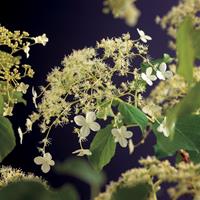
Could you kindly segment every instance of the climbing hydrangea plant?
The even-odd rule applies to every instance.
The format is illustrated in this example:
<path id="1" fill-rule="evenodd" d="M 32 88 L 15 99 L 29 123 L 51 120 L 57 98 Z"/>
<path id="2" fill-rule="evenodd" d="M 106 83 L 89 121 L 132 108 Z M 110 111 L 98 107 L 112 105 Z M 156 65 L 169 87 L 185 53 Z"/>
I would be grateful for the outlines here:
<path id="1" fill-rule="evenodd" d="M 167 190 L 169 197 L 174 200 L 186 195 L 192 196 L 194 200 L 199 200 L 200 142 L 200 72 L 197 62 L 200 58 L 200 19 L 199 15 L 200 9 L 200 0 L 180 0 L 179 4 L 171 9 L 165 17 L 156 17 L 156 22 L 167 31 L 172 40 L 169 45 L 176 54 L 174 58 L 163 52 L 162 58 L 154 59 L 150 57 L 149 45 L 154 38 L 137 27 L 137 35 L 134 40 L 128 32 L 120 37 L 106 38 L 96 43 L 95 47 L 85 48 L 81 50 L 75 50 L 69 55 L 64 57 L 60 67 L 54 67 L 47 76 L 46 85 L 39 88 L 32 87 L 32 102 L 35 108 L 25 121 L 25 128 L 18 128 L 18 133 L 22 144 L 25 134 L 32 131 L 34 123 L 38 125 L 43 137 L 38 146 L 38 154 L 32 161 L 41 168 L 42 172 L 48 173 L 54 165 L 57 173 L 74 175 L 91 186 L 91 199 L 100 200 L 119 200 L 123 199 L 130 200 L 134 197 L 141 200 L 156 200 L 164 183 L 172 183 Z M 35 73 L 29 64 L 22 64 L 21 56 L 29 57 L 30 47 L 36 44 L 46 45 L 48 39 L 45 34 L 33 38 L 26 32 L 16 31 L 12 32 L 0 25 L 0 162 L 15 148 L 15 135 L 9 118 L 13 115 L 13 109 L 16 103 L 27 103 L 23 97 L 29 87 L 23 80 L 27 77 L 32 78 Z M 40 190 L 36 195 L 43 195 L 44 199 L 62 199 L 62 194 L 69 195 L 65 198 L 76 200 L 78 199 L 76 191 L 70 186 L 60 190 L 51 191 L 43 180 L 31 174 L 27 175 L 20 170 L 2 166 L 0 170 L 0 198 L 11 199 L 10 195 L 26 188 L 25 196 Z M 111 183 L 103 193 L 97 195 L 105 180 L 102 170 L 104 166 L 108 165 L 115 154 L 117 144 L 122 148 L 128 148 L 130 154 L 134 154 L 134 150 L 148 140 L 150 134 L 154 134 L 156 141 L 154 147 L 155 157 L 148 157 L 138 162 L 145 167 L 130 170 L 123 174 L 121 178 L 116 182 Z M 51 130 L 56 127 L 73 124 L 79 147 L 71 153 L 79 157 L 86 156 L 89 162 L 79 159 L 71 159 L 61 164 L 57 164 L 48 147 L 51 143 Z M 136 7 L 134 0 L 104 0 L 104 13 L 112 12 L 115 18 L 124 18 L 128 25 L 135 25 L 140 14 Z M 157 159 L 173 156 L 176 160 L 175 166 L 167 160 L 161 161 Z M 141 139 L 137 142 L 133 140 L 136 128 L 141 134 Z M 152 86 L 150 95 L 146 98 L 146 92 Z M 86 141 L 91 136 L 90 144 Z"/>

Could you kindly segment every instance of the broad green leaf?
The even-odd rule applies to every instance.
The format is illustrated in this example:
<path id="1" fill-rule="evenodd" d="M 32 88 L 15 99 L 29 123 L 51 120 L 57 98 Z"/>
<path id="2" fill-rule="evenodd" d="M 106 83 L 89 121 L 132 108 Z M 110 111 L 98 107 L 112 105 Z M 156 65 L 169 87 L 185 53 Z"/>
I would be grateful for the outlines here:
<path id="1" fill-rule="evenodd" d="M 175 125 L 178 118 L 181 117 L 188 115 L 200 108 L 200 83 L 196 83 L 196 85 L 190 89 L 185 97 L 173 108 L 167 113 L 167 123 L 166 121 L 167 126 L 168 127 L 166 127 L 169 133 L 169 135 L 173 136 L 174 132 Z"/>
<path id="2" fill-rule="evenodd" d="M 125 102 L 120 102 L 118 109 L 121 114 L 122 115 L 124 124 L 128 125 L 137 124 L 139 127 L 140 125 L 141 130 L 144 131 L 148 123 L 148 120 L 145 114 L 139 109 L 134 106 L 131 105 Z"/>
<path id="3" fill-rule="evenodd" d="M 2 116 L 4 111 L 3 109 L 4 107 L 4 100 L 2 95 L 0 95 L 0 116 Z"/>
<path id="4" fill-rule="evenodd" d="M 141 183 L 137 185 L 130 187 L 132 186 L 126 187 L 118 187 L 117 191 L 112 194 L 111 200 L 147 200 L 151 191 L 152 191 L 152 187 L 149 184 L 145 183 Z"/>
<path id="5" fill-rule="evenodd" d="M 6 118 L 1 116 L 0 117 L 0 163 L 14 148 L 16 144 L 15 139 L 15 138 L 11 122 Z"/>
<path id="6" fill-rule="evenodd" d="M 64 163 L 58 163 L 56 167 L 56 171 L 60 173 L 65 174 L 71 175 L 78 178 L 78 179 L 83 181 L 91 185 L 96 185 L 100 187 L 104 183 L 105 179 L 105 177 L 103 173 L 100 173 L 94 170 L 89 164 L 86 160 L 80 159 L 79 158 L 73 159 L 74 158 L 66 160 Z"/>
<path id="7" fill-rule="evenodd" d="M 178 69 L 178 74 L 184 77 L 188 82 L 192 82 L 193 78 L 193 70 L 195 57 L 195 53 L 192 40 L 192 35 L 193 29 L 192 20 L 190 17 L 186 17 L 184 21 L 181 24 L 177 32 L 177 40 L 176 44 L 178 60 L 179 64 Z"/>
<path id="8" fill-rule="evenodd" d="M 114 116 L 114 114 L 112 110 L 112 101 L 110 100 L 106 100 L 108 101 L 105 101 L 98 106 L 100 107 L 98 112 L 97 113 L 97 118 L 106 120 L 108 116 Z"/>
<path id="9" fill-rule="evenodd" d="M 200 30 L 194 30 L 192 33 L 192 37 L 191 35 L 192 38 L 193 46 L 195 53 L 195 57 L 198 59 L 200 59 Z"/>
<path id="10" fill-rule="evenodd" d="M 92 155 L 88 157 L 93 167 L 98 171 L 102 170 L 103 167 L 108 164 L 114 155 L 115 154 L 116 144 L 114 141 L 114 139 L 111 133 L 112 126 L 110 125 L 109 125 L 105 128 L 100 130 L 95 136 L 90 146 L 90 150 L 92 153 Z"/>
<path id="11" fill-rule="evenodd" d="M 183 149 L 187 151 L 191 151 L 195 152 L 200 153 L 200 115 L 188 115 L 178 119 L 178 120 L 175 127 L 175 131 L 173 137 L 166 137 L 161 133 L 157 132 L 158 123 L 153 128 L 153 132 L 155 133 L 156 137 L 157 143 L 154 148 L 155 150 L 156 156 L 160 158 L 174 155 L 177 150 Z"/>
<path id="12" fill-rule="evenodd" d="M 78 200 L 78 197 L 76 192 L 73 187 L 69 186 L 66 186 L 61 189 L 57 191 L 51 191 L 44 187 L 41 183 L 28 181 L 21 181 L 23 182 L 18 182 L 12 183 L 5 187 L 0 190 L 0 199 L 5 200 L 9 199 L 12 200 L 69 200 Z"/>

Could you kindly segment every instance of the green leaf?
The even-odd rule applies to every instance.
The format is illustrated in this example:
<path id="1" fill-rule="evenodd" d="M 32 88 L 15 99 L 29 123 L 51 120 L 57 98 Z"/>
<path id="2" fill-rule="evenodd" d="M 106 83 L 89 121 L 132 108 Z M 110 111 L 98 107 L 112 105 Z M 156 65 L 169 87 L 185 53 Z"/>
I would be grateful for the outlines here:
<path id="1" fill-rule="evenodd" d="M 12 183 L 5 187 L 0 190 L 0 199 L 4 200 L 8 199 L 13 200 L 58 200 L 78 200 L 78 197 L 76 192 L 73 187 L 69 186 L 66 186 L 61 189 L 57 191 L 52 191 L 48 190 L 41 184 L 37 182 L 25 181 L 21 181 L 23 182 L 18 182 Z"/>
<path id="2" fill-rule="evenodd" d="M 198 59 L 200 59 L 200 30 L 194 30 L 192 33 L 192 37 L 191 35 L 192 38 L 193 46 L 195 53 L 195 57 Z"/>
<path id="3" fill-rule="evenodd" d="M 71 175 L 91 185 L 96 185 L 100 187 L 104 183 L 105 179 L 105 177 L 103 173 L 100 173 L 94 170 L 89 164 L 89 163 L 82 159 L 77 158 L 75 159 L 72 158 L 67 160 L 63 163 L 58 163 L 56 167 L 56 171 L 60 173 L 65 174 Z"/>
<path id="4" fill-rule="evenodd" d="M 177 32 L 177 44 L 176 42 L 177 54 L 179 63 L 178 70 L 178 74 L 184 77 L 188 82 L 192 82 L 193 78 L 193 70 L 195 57 L 195 53 L 192 40 L 192 36 L 193 28 L 192 21 L 191 17 L 186 17 L 184 21 L 181 24 Z"/>
<path id="5" fill-rule="evenodd" d="M 150 193 L 152 189 L 152 188 L 149 184 L 145 183 L 140 183 L 140 184 L 130 187 L 124 187 L 126 186 L 120 187 L 119 185 L 119 187 L 112 195 L 111 200 L 134 200 L 132 199 L 139 200 L 147 200 Z"/>
<path id="6" fill-rule="evenodd" d="M 0 117 L 0 163 L 14 148 L 16 144 L 15 139 L 15 138 L 11 122 L 6 118 L 1 116 Z"/>
<path id="7" fill-rule="evenodd" d="M 4 111 L 4 108 L 3 110 L 4 106 L 4 100 L 2 95 L 0 95 L 0 116 L 2 116 Z"/>
<path id="8" fill-rule="evenodd" d="M 114 116 L 114 114 L 112 108 L 112 102 L 111 100 L 107 100 L 105 101 L 98 106 L 100 107 L 98 112 L 97 113 L 97 118 L 106 120 L 108 116 L 112 116 L 110 117 Z"/>
<path id="9" fill-rule="evenodd" d="M 140 126 L 141 130 L 144 131 L 148 123 L 148 120 L 145 114 L 140 110 L 134 106 L 131 105 L 125 102 L 120 102 L 118 109 L 121 114 L 122 115 L 124 124 L 129 125 L 138 124 L 136 125 Z"/>
<path id="10" fill-rule="evenodd" d="M 156 156 L 160 158 L 168 156 L 172 156 L 178 150 L 183 149 L 187 151 L 191 151 L 195 152 L 200 153 L 200 115 L 190 115 L 179 118 L 178 120 L 175 127 L 175 132 L 173 136 L 174 137 L 166 137 L 161 133 L 157 132 L 157 130 L 158 124 L 155 124 L 153 128 L 153 132 L 155 133 L 156 137 L 157 143 L 154 148 L 155 150 Z"/>
<path id="11" fill-rule="evenodd" d="M 169 133 L 169 135 L 173 136 L 174 132 L 175 125 L 178 118 L 181 117 L 188 115 L 197 110 L 200 106 L 200 83 L 196 83 L 196 85 L 190 89 L 185 97 L 173 108 L 167 113 L 167 117 L 166 121 L 167 127 L 166 127 Z"/>
<path id="12" fill-rule="evenodd" d="M 115 154 L 116 144 L 114 141 L 114 139 L 111 133 L 112 126 L 110 125 L 109 125 L 105 128 L 100 130 L 95 136 L 92 142 L 90 148 L 91 153 L 92 151 L 92 155 L 88 157 L 91 163 L 95 170 L 99 171 L 102 170 L 103 167 L 109 163 L 111 159 L 114 155 Z"/>

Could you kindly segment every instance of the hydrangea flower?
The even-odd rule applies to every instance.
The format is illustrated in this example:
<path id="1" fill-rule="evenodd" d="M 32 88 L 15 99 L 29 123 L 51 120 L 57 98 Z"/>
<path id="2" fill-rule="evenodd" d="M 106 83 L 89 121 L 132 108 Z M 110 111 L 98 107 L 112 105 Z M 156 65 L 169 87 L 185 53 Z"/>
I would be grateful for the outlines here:
<path id="1" fill-rule="evenodd" d="M 157 131 L 161 133 L 164 133 L 162 134 L 166 137 L 169 137 L 169 132 L 167 128 L 166 119 L 168 118 L 165 117 L 161 124 L 158 126 Z"/>
<path id="2" fill-rule="evenodd" d="M 46 35 L 46 34 L 41 35 L 43 36 L 39 36 L 34 38 L 35 42 L 35 43 L 40 44 L 42 44 L 44 47 L 48 41 L 48 39 Z"/>
<path id="3" fill-rule="evenodd" d="M 75 116 L 74 119 L 75 123 L 79 126 L 81 126 L 80 133 L 79 137 L 81 138 L 79 139 L 84 139 L 90 134 L 90 130 L 94 131 L 98 131 L 100 130 L 100 126 L 96 121 L 95 123 L 96 118 L 96 114 L 93 112 L 88 112 L 87 114 L 86 112 L 86 117 L 84 117 L 81 115 Z"/>
<path id="4" fill-rule="evenodd" d="M 145 32 L 139 29 L 137 29 L 137 31 L 140 37 L 140 40 L 144 42 L 145 43 L 147 43 L 148 40 L 152 40 L 152 38 L 144 33 Z"/>
<path id="5" fill-rule="evenodd" d="M 71 153 L 73 154 L 77 154 L 77 156 L 82 156 L 87 155 L 88 156 L 92 155 L 92 152 L 88 149 L 77 149 L 79 150 L 75 150 L 75 151 Z"/>
<path id="6" fill-rule="evenodd" d="M 55 164 L 55 163 L 52 159 L 52 157 L 50 153 L 46 153 L 42 156 L 39 156 L 34 158 L 34 160 L 35 164 L 40 165 L 41 165 L 41 169 L 44 173 L 48 173 L 50 169 L 50 166 L 54 166 Z"/>
<path id="7" fill-rule="evenodd" d="M 164 62 L 160 64 L 159 69 L 160 70 L 157 70 L 156 74 L 159 79 L 162 80 L 168 79 L 172 77 L 173 75 L 173 73 L 172 72 L 168 70 L 169 71 L 166 71 L 167 67 L 166 62 L 165 64 Z"/>
<path id="8" fill-rule="evenodd" d="M 133 133 L 131 131 L 127 131 L 127 128 L 124 126 L 123 126 L 119 128 L 115 128 L 111 130 L 112 134 L 114 137 L 115 142 L 119 142 L 119 143 L 123 148 L 127 147 L 128 143 L 127 139 L 132 137 Z"/>
<path id="9" fill-rule="evenodd" d="M 153 70 L 152 67 L 148 67 L 146 70 L 146 73 L 142 73 L 141 76 L 144 81 L 149 85 L 152 86 L 153 84 L 152 80 L 153 81 L 154 81 L 158 78 L 154 75 L 152 75 Z"/>

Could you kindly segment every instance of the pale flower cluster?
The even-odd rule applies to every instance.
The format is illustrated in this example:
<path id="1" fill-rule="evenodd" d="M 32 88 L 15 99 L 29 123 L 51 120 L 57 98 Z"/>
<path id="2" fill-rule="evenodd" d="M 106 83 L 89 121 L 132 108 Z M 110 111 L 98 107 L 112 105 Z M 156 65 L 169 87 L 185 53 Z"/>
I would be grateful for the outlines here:
<path id="1" fill-rule="evenodd" d="M 179 0 L 179 1 L 178 5 L 174 6 L 166 15 L 161 18 L 160 17 L 156 17 L 156 21 L 162 28 L 167 30 L 167 32 L 171 37 L 175 39 L 176 38 L 176 34 L 179 26 L 183 21 L 186 16 L 190 16 L 192 19 L 193 23 L 195 27 L 200 28 L 200 18 L 199 14 L 200 8 L 200 0 Z M 175 45 L 173 41 L 170 42 L 170 47 L 175 48 Z"/>
<path id="2" fill-rule="evenodd" d="M 150 187 L 148 198 L 147 200 L 151 200 L 156 199 L 157 193 L 161 188 L 161 183 L 176 183 L 174 187 L 168 186 L 167 191 L 170 197 L 170 199 L 177 200 L 184 196 L 186 194 L 190 194 L 194 199 L 198 199 L 200 192 L 199 193 L 200 185 L 200 164 L 196 165 L 192 163 L 181 162 L 175 166 L 173 166 L 167 161 L 160 161 L 153 157 L 148 157 L 145 159 L 141 159 L 140 162 L 144 167 L 142 168 L 132 169 L 122 174 L 121 178 L 117 182 L 113 182 L 107 187 L 105 192 L 96 197 L 95 200 L 109 200 L 113 199 L 113 195 L 121 188 L 134 188 L 134 186 L 140 185 L 144 183 L 148 184 L 151 188 Z"/>
<path id="3" fill-rule="evenodd" d="M 26 94 L 29 85 L 24 83 L 23 79 L 27 77 L 32 78 L 34 74 L 34 72 L 31 66 L 27 64 L 21 64 L 21 58 L 18 53 L 25 53 L 27 58 L 29 57 L 30 46 L 34 45 L 37 43 L 42 43 L 44 46 L 48 40 L 45 34 L 41 36 L 36 37 L 37 41 L 35 43 L 35 38 L 28 35 L 30 34 L 26 32 L 14 31 L 15 32 L 10 31 L 4 27 L 0 25 L 0 48 L 3 47 L 0 51 L 0 58 L 1 62 L 0 67 L 0 98 L 3 98 L 4 106 L 3 111 L 4 109 L 3 116 L 12 116 L 13 110 L 15 104 L 21 102 L 25 103 L 25 100 L 23 98 L 23 94 Z M 5 52 L 5 46 L 8 47 Z"/>
<path id="4" fill-rule="evenodd" d="M 32 124 L 40 118 L 40 127 L 42 132 L 46 132 L 45 138 L 48 138 L 50 130 L 54 126 L 68 124 L 71 120 L 70 118 L 73 113 L 77 115 L 74 119 L 75 122 L 81 129 L 75 128 L 75 132 L 77 133 L 80 140 L 78 141 L 85 141 L 91 130 L 96 132 L 100 129 L 100 125 L 95 121 L 97 113 L 102 110 L 103 104 L 108 101 L 112 102 L 115 98 L 119 98 L 123 97 L 128 98 L 130 103 L 135 101 L 134 96 L 136 92 L 138 96 L 137 100 L 140 100 L 139 95 L 145 91 L 145 83 L 142 79 L 139 71 L 134 64 L 134 59 L 138 57 L 144 61 L 149 63 L 148 56 L 148 47 L 143 45 L 142 39 L 150 39 L 150 35 L 148 38 L 142 30 L 139 40 L 131 40 L 129 34 L 124 34 L 122 37 L 109 39 L 104 39 L 97 43 L 96 48 L 86 48 L 82 50 L 73 51 L 71 55 L 65 57 L 62 63 L 62 67 L 55 67 L 47 77 L 47 87 L 41 87 L 41 93 L 38 93 L 33 87 L 32 91 L 33 97 L 33 102 L 37 110 L 38 111 L 29 116 Z M 122 77 L 126 77 L 125 81 L 122 80 L 120 84 L 116 85 L 112 80 L 119 79 Z M 43 143 L 43 147 L 40 148 L 41 152 L 45 153 L 46 143 Z M 82 147 L 78 153 L 83 154 Z M 43 97 L 40 99 L 37 97 Z"/>
<path id="5" fill-rule="evenodd" d="M 135 26 L 137 23 L 140 16 L 140 12 L 135 5 L 136 0 L 104 0 L 104 10 L 103 8 L 104 13 L 107 13 L 112 12 L 113 16 L 116 18 L 124 19 L 126 21 L 127 25 L 131 26 Z"/>

